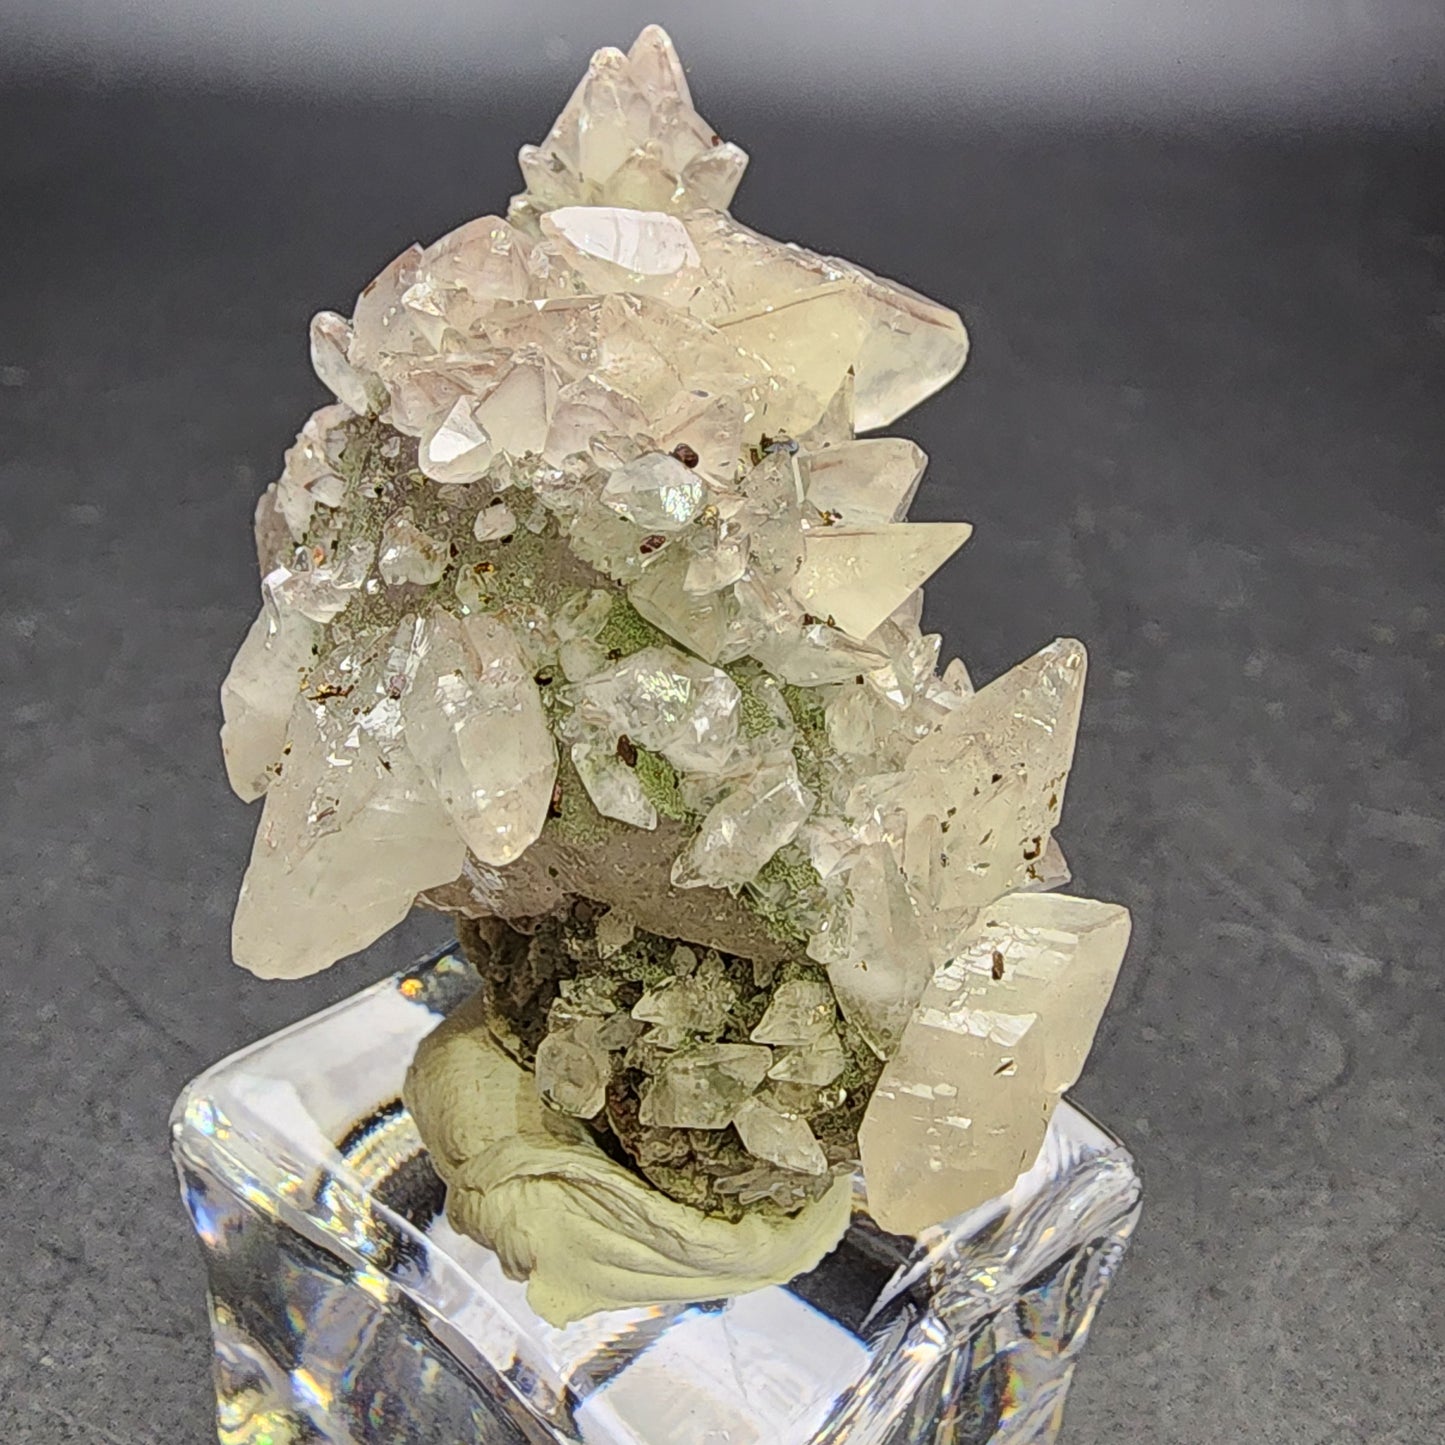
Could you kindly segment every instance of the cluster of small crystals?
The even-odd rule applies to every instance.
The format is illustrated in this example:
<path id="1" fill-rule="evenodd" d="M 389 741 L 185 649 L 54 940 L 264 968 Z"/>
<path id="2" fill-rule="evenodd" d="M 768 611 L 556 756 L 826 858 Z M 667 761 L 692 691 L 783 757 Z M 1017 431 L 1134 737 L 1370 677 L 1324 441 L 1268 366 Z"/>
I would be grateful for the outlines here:
<path id="1" fill-rule="evenodd" d="M 769 1203 L 787 1213 L 825 1193 L 836 1171 L 850 1171 L 856 1163 L 858 1126 L 881 1063 L 855 1027 L 841 1015 L 824 969 L 803 958 L 772 966 L 639 930 L 612 910 L 598 918 L 583 905 L 545 920 L 532 934 L 462 931 L 463 946 L 482 970 L 489 1028 L 505 1049 L 534 1070 L 539 1094 L 553 1108 L 589 1123 L 598 1136 L 666 1194 L 712 1213 L 734 1218 L 750 1207 Z"/>
<path id="2" fill-rule="evenodd" d="M 267 799 L 233 928 L 237 960 L 267 976 L 309 973 L 370 943 L 419 897 L 468 915 L 535 920 L 582 898 L 611 910 L 612 923 L 769 964 L 796 959 L 881 1061 L 905 1057 L 934 973 L 997 932 L 990 905 L 1055 886 L 1068 877 L 1051 835 L 1063 800 L 1085 672 L 1082 647 L 1058 641 L 976 694 L 960 662 L 939 670 L 939 637 L 920 632 L 921 583 L 968 538 L 968 524 L 903 521 L 925 461 L 910 441 L 856 436 L 889 422 L 958 373 L 968 343 L 955 313 L 852 265 L 754 234 L 726 213 L 746 158 L 699 119 L 670 41 L 653 26 L 627 52 L 602 50 L 544 143 L 521 153 L 527 188 L 504 218 L 489 215 L 395 258 L 360 295 L 350 319 L 324 312 L 311 325 L 312 361 L 338 401 L 310 418 L 256 514 L 264 603 L 223 688 L 226 764 L 239 794 Z M 801 1038 L 716 1042 L 685 1028 L 670 1046 L 668 1010 L 706 994 L 707 969 L 679 967 L 677 982 L 628 1017 L 648 1026 L 652 1065 L 640 1097 L 645 1120 L 672 1128 L 731 1130 L 750 1154 L 808 1177 L 848 1161 L 824 1159 L 800 1112 L 776 1106 Z M 955 1101 L 929 1109 L 885 1068 L 874 1102 L 896 1106 L 872 1173 L 910 1191 L 900 1160 L 927 1148 L 1027 1152 L 1056 1090 L 1053 1074 L 1016 1085 L 991 1144 Z M 578 1003 L 538 1050 L 537 1070 L 555 1106 L 585 1117 L 606 1081 L 595 1013 Z M 972 1004 L 949 1026 L 966 1041 L 938 1100 L 996 1064 Z M 1026 962 L 1055 902 L 1041 895 L 1023 909 L 1002 959 Z M 1112 976 L 1113 961 L 1049 935 L 1052 958 Z M 1088 1043 L 1098 1015 L 1050 1020 Z M 827 1089 L 815 1047 L 800 1087 Z"/>

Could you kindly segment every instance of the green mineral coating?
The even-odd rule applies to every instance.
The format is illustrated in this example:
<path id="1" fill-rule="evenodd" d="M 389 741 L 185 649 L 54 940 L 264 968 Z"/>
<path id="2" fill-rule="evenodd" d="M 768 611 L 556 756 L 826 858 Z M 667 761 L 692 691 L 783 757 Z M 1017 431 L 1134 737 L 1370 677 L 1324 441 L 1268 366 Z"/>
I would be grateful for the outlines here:
<path id="1" fill-rule="evenodd" d="M 839 760 L 827 737 L 825 703 L 818 689 L 788 684 L 781 688 L 782 695 L 797 728 L 793 751 L 800 779 L 805 786 L 820 796 L 827 795 L 832 774 Z"/>
<path id="2" fill-rule="evenodd" d="M 564 745 L 559 751 L 556 798 L 556 806 L 543 828 L 553 830 L 568 843 L 602 846 L 610 839 L 611 833 L 608 823 L 597 810 L 572 763 L 569 751 Z"/>
<path id="3" fill-rule="evenodd" d="M 828 978 L 826 970 L 823 966 L 806 959 L 786 959 L 779 967 L 773 986 L 775 988 L 785 982 L 804 981 L 828 984 Z"/>
<path id="4" fill-rule="evenodd" d="M 759 871 L 756 880 L 757 886 L 772 888 L 780 884 L 795 896 L 805 893 L 813 893 L 821 887 L 821 880 L 812 863 L 800 849 L 790 844 L 778 850 Z"/>
<path id="5" fill-rule="evenodd" d="M 476 507 L 495 497 L 508 504 L 519 518 L 533 511 L 535 499 L 527 489 L 514 486 L 491 492 L 484 486 L 469 488 L 465 505 L 453 504 L 449 493 L 416 469 L 416 442 L 369 415 L 346 423 L 348 435 L 338 465 L 350 495 L 337 511 L 317 506 L 307 542 L 333 539 L 338 550 L 357 540 L 379 547 L 385 522 L 401 508 L 408 508 L 419 529 L 450 544 L 451 561 L 439 581 L 428 586 L 384 586 L 373 592 L 361 591 L 329 631 L 335 640 L 394 628 L 404 617 L 436 607 L 455 613 L 460 612 L 455 590 L 459 574 L 473 568 L 487 607 L 531 605 L 554 616 L 564 598 L 580 586 L 606 582 L 572 555 L 550 513 L 540 534 L 520 525 L 511 537 L 478 542 L 471 531 Z"/>
<path id="6" fill-rule="evenodd" d="M 749 738 L 756 738 L 776 729 L 779 721 L 750 687 L 742 686 L 740 690 L 740 721 L 744 735 Z"/>
<path id="7" fill-rule="evenodd" d="M 767 675 L 760 665 L 750 658 L 728 665 L 724 669 L 738 687 L 740 695 L 740 722 L 744 735 L 749 738 L 757 738 L 777 729 L 780 721 L 757 693 L 758 682 Z"/>
<path id="8" fill-rule="evenodd" d="M 691 821 L 697 816 L 683 801 L 679 788 L 677 773 L 664 757 L 638 745 L 636 749 L 635 769 L 643 794 L 661 816 L 680 821 Z"/>
<path id="9" fill-rule="evenodd" d="M 640 614 L 625 595 L 619 595 L 614 601 L 597 639 L 598 644 L 611 656 L 624 657 L 651 646 L 675 646 L 671 639 Z"/>
<path id="10" fill-rule="evenodd" d="M 760 919 L 769 936 L 781 944 L 805 944 L 810 934 L 795 921 L 788 908 L 747 890 L 743 896 L 747 905 Z"/>
<path id="11" fill-rule="evenodd" d="M 676 972 L 672 959 L 677 945 L 675 941 L 639 930 L 634 938 L 615 953 L 588 965 L 588 972 L 606 975 L 620 982 L 634 982 L 646 988 L 656 986 L 675 978 Z"/>
<path id="12" fill-rule="evenodd" d="M 818 689 L 792 684 L 785 684 L 781 689 L 784 700 L 799 730 L 816 746 L 826 747 L 826 724 L 825 705 Z"/>
<path id="13" fill-rule="evenodd" d="M 852 1023 L 843 1019 L 839 1031 L 848 1061 L 843 1072 L 835 1082 L 835 1087 L 840 1086 L 847 1092 L 848 1102 L 855 1105 L 861 1118 L 862 1106 L 870 1096 L 882 1068 L 882 1062 L 868 1045 L 859 1031 Z"/>
<path id="14" fill-rule="evenodd" d="M 791 844 L 779 850 L 761 868 L 753 881 L 742 892 L 743 901 L 763 922 L 772 937 L 783 943 L 805 944 L 814 929 L 804 920 L 820 909 L 824 902 L 821 880 L 816 870 L 801 849 Z M 784 891 L 781 900 L 777 896 L 780 887 Z"/>

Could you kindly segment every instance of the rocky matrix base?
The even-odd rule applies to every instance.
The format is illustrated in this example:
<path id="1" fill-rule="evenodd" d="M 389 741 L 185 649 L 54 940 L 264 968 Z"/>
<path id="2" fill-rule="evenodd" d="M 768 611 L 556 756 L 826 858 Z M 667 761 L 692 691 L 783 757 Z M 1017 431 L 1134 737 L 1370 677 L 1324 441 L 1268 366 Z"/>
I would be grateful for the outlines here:
<path id="1" fill-rule="evenodd" d="M 914 1239 L 881 1232 L 857 1189 L 853 1219 L 841 1246 L 808 1276 L 728 1301 L 602 1313 L 560 1330 L 542 1323 L 490 1252 L 448 1228 L 441 1191 L 399 1093 L 417 1044 L 476 991 L 481 979 L 461 956 L 441 955 L 233 1057 L 201 1076 L 179 1100 L 173 1120 L 174 1158 L 209 1270 L 220 1440 L 362 1445 L 414 1441 L 605 1445 L 914 1445 L 1018 1445 L 1055 1440 L 1075 1360 L 1137 1218 L 1138 1182 L 1124 1149 L 1067 1103 L 1057 1109 L 1040 1163 L 1006 1196 Z"/>
<path id="2" fill-rule="evenodd" d="M 604 1149 L 673 1199 L 736 1220 L 751 1206 L 790 1214 L 831 1187 L 833 1169 L 855 1159 L 857 1127 L 882 1064 L 855 1028 L 839 1017 L 824 969 L 805 960 L 769 965 L 630 928 L 618 933 L 614 915 L 581 901 L 523 933 L 496 920 L 463 921 L 461 949 L 485 981 L 482 996 L 489 1031 L 535 1078 L 545 1102 L 589 1123 Z M 766 1076 L 784 1109 L 765 1107 L 754 1092 Z"/>

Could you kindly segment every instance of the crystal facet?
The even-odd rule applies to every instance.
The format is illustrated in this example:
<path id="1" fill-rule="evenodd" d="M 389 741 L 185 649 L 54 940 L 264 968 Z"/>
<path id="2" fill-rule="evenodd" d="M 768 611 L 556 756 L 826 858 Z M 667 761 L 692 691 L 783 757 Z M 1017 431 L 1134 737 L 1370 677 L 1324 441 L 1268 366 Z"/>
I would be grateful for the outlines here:
<path id="1" fill-rule="evenodd" d="M 441 612 L 431 622 L 423 659 L 403 704 L 408 746 L 437 789 L 458 831 L 473 854 L 485 863 L 498 865 L 512 862 L 539 836 L 550 804 L 556 771 L 556 753 L 537 687 L 509 628 L 492 617 L 474 615 L 458 621 Z"/>
<path id="2" fill-rule="evenodd" d="M 859 1137 L 872 1211 L 883 1227 L 903 1234 L 971 1207 L 979 1198 L 1009 1187 L 1037 1156 L 1052 1109 L 1080 1073 L 1129 940 L 1129 916 L 1120 906 L 1051 894 L 1015 894 L 991 903 L 964 942 L 958 956 L 935 973 L 872 1095 Z"/>
<path id="3" fill-rule="evenodd" d="M 866 639 L 967 540 L 973 530 L 968 523 L 895 523 L 865 529 L 824 528 L 807 535 L 801 567 L 792 585 L 795 596 L 815 613 L 826 616 L 855 638 Z"/>

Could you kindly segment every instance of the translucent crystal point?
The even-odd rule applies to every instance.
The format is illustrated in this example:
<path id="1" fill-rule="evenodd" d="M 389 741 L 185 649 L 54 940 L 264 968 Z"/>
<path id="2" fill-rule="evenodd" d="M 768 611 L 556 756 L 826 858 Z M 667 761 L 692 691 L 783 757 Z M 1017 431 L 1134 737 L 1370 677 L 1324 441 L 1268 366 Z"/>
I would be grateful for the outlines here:
<path id="1" fill-rule="evenodd" d="M 665 1047 L 678 1048 L 693 1034 L 715 1037 L 724 1030 L 737 997 L 736 990 L 718 967 L 704 966 L 692 974 L 675 978 L 647 991 L 631 1011 L 632 1018 L 655 1026 L 651 1038 Z"/>
<path id="2" fill-rule="evenodd" d="M 451 231 L 426 248 L 419 259 L 417 278 L 403 296 L 406 307 L 426 330 L 433 345 L 442 347 L 449 328 L 455 336 L 467 333 L 496 303 L 525 300 L 532 282 L 527 262 L 532 243 L 502 218 L 490 215 L 476 218 Z M 424 318 L 436 318 L 429 325 Z"/>
<path id="3" fill-rule="evenodd" d="M 627 54 L 609 47 L 594 54 L 586 74 L 541 146 L 524 146 L 519 159 L 528 192 L 513 203 L 518 218 L 564 206 L 604 204 L 682 212 L 701 206 L 725 207 L 730 201 L 747 162 L 743 151 L 722 142 L 694 109 L 672 42 L 659 27 L 649 26 Z"/>
<path id="4" fill-rule="evenodd" d="M 650 452 L 624 465 L 610 475 L 602 490 L 603 501 L 628 520 L 643 528 L 665 532 L 678 531 L 694 520 L 703 505 L 704 491 L 702 479 L 673 455 Z"/>
<path id="5" fill-rule="evenodd" d="M 271 785 L 234 916 L 231 944 L 236 962 L 265 977 L 298 977 L 318 971 L 372 943 L 407 914 L 417 893 L 456 878 L 467 852 L 435 790 L 405 752 L 385 748 L 374 732 L 345 705 L 304 696 L 296 699 L 280 774 Z"/>
<path id="6" fill-rule="evenodd" d="M 321 311 L 313 318 L 310 331 L 310 351 L 313 368 L 318 378 L 337 396 L 338 400 L 353 412 L 364 415 L 372 404 L 376 378 L 370 377 L 352 365 L 347 356 L 353 340 L 352 323 L 333 312 Z"/>
<path id="7" fill-rule="evenodd" d="M 404 303 L 406 292 L 419 278 L 423 251 L 419 245 L 412 245 L 390 262 L 359 294 L 352 317 L 352 338 L 347 356 L 352 366 L 363 371 L 377 371 L 389 356 L 417 352 L 424 350 L 424 338 Z"/>
<path id="8" fill-rule="evenodd" d="M 551 801 L 556 772 L 555 748 L 535 681 L 510 629 L 494 617 L 476 614 L 460 620 L 439 612 L 430 619 L 422 659 L 403 704 L 407 745 L 436 788 L 456 828 L 476 857 L 495 866 L 515 860 L 539 836 Z"/>
<path id="9" fill-rule="evenodd" d="M 680 887 L 727 887 L 749 881 L 779 848 L 791 841 L 815 804 L 815 796 L 801 785 L 794 760 L 790 755 L 782 762 L 767 764 L 726 794 L 704 817 L 694 838 L 679 856 L 672 869 L 672 881 Z"/>
<path id="10" fill-rule="evenodd" d="M 283 472 L 277 483 L 276 504 L 287 524 L 294 542 L 302 542 L 318 505 L 329 507 L 338 507 L 345 498 L 345 483 L 340 473 L 340 455 L 345 443 L 345 425 L 352 413 L 346 406 L 334 405 L 319 409 L 310 417 L 285 455 Z"/>
<path id="11" fill-rule="evenodd" d="M 476 540 L 486 542 L 499 540 L 510 537 L 516 532 L 518 524 L 516 516 L 511 509 L 499 499 L 494 500 L 478 512 L 473 525 L 473 535 Z"/>
<path id="12" fill-rule="evenodd" d="M 882 842 L 867 845 L 848 874 L 846 908 L 832 933 L 815 935 L 809 944 L 809 954 L 827 964 L 829 978 L 841 1008 L 881 1058 L 892 1053 L 932 972 L 932 964 L 918 904 L 889 845 Z"/>
<path id="13" fill-rule="evenodd" d="M 650 295 L 684 306 L 706 279 L 700 271 L 697 252 L 683 221 L 667 213 L 598 206 L 559 208 L 542 217 L 541 229 L 589 289 L 600 294 L 623 292 Z"/>
<path id="14" fill-rule="evenodd" d="M 1060 639 L 971 696 L 910 752 L 905 768 L 908 781 L 903 803 L 913 820 L 931 816 L 950 825 L 929 862 L 929 878 L 940 908 L 977 908 L 1042 874 L 1046 844 L 1061 812 L 1076 737 L 1086 671 L 1086 653 L 1079 641 Z"/>
<path id="15" fill-rule="evenodd" d="M 814 1175 L 827 1173 L 827 1159 L 806 1119 L 784 1113 L 758 1097 L 752 1097 L 743 1104 L 732 1121 L 745 1148 L 756 1157 L 784 1169 Z"/>
<path id="16" fill-rule="evenodd" d="M 353 596 L 366 582 L 375 553 L 373 543 L 359 538 L 330 554 L 319 544 L 311 549 L 297 549 L 297 566 L 277 567 L 263 578 L 262 589 L 268 603 L 279 613 L 297 613 L 318 624 L 335 620 L 349 605 Z"/>
<path id="17" fill-rule="evenodd" d="M 966 541 L 973 531 L 969 523 L 891 523 L 867 528 L 825 527 L 808 533 L 802 564 L 793 582 L 793 594 L 817 616 L 828 617 L 852 637 L 867 638 Z"/>
<path id="18" fill-rule="evenodd" d="M 685 218 L 704 271 L 716 282 L 716 295 L 727 297 L 727 312 L 706 316 L 720 329 L 798 384 L 811 400 L 811 414 L 798 418 L 798 431 L 816 424 L 851 371 L 856 425 L 862 431 L 887 424 L 954 378 L 967 357 L 967 335 L 958 314 L 898 284 L 877 277 L 851 263 L 786 244 L 751 231 L 722 212 Z"/>
<path id="19" fill-rule="evenodd" d="M 598 1041 L 599 1023 L 593 1020 L 585 1020 L 566 1028 L 548 1033 L 538 1046 L 535 1062 L 536 1085 L 541 1098 L 563 1113 L 582 1119 L 594 1118 L 604 1106 L 607 1086 L 611 1073 L 611 1055 Z"/>
<path id="20" fill-rule="evenodd" d="M 777 1047 L 774 1052 L 775 1061 L 767 1076 L 774 1080 L 814 1087 L 822 1087 L 833 1083 L 848 1068 L 848 1056 L 836 1032 L 830 1029 L 826 1034 L 805 1044 Z"/>
<path id="21" fill-rule="evenodd" d="M 658 814 L 655 805 L 648 799 L 635 766 L 630 766 L 619 756 L 616 744 L 604 737 L 572 743 L 571 751 L 573 764 L 591 801 L 601 815 L 648 830 L 657 828 Z"/>
<path id="22" fill-rule="evenodd" d="M 221 689 L 222 724 L 221 738 L 228 778 L 234 791 L 247 802 L 259 797 L 269 785 L 271 770 L 281 757 L 288 724 L 301 687 L 313 663 L 318 627 L 300 612 L 264 607 L 256 618 L 233 661 Z"/>
<path id="23" fill-rule="evenodd" d="M 476 481 L 485 476 L 490 466 L 494 451 L 492 439 L 479 420 L 479 403 L 475 397 L 460 396 L 435 424 L 424 430 L 417 463 L 424 475 L 439 483 L 464 484 Z"/>
<path id="24" fill-rule="evenodd" d="M 810 455 L 807 462 L 807 495 L 810 503 L 833 520 L 850 527 L 873 526 L 898 522 L 905 516 L 926 467 L 927 458 L 918 446 L 904 438 L 876 438 L 842 442 Z"/>
<path id="25" fill-rule="evenodd" d="M 745 631 L 733 599 L 720 589 L 691 590 L 699 557 L 673 548 L 670 555 L 656 559 L 628 589 L 629 599 L 640 614 L 672 638 L 710 663 L 731 661 L 746 651 Z M 730 570 L 726 559 L 719 559 L 724 572 Z"/>
<path id="26" fill-rule="evenodd" d="M 476 403 L 473 415 L 497 451 L 516 458 L 542 453 L 546 446 L 560 383 L 555 363 L 540 349 L 524 346 L 499 368 L 499 374 Z"/>
<path id="27" fill-rule="evenodd" d="M 870 1100 L 859 1138 L 872 1212 L 885 1229 L 912 1232 L 952 1217 L 1008 1189 L 1034 1161 L 1058 1098 L 1076 1081 L 1115 981 L 1129 935 L 1129 914 L 1117 905 L 1053 894 L 1014 894 L 990 904 L 957 958 L 936 972 Z"/>
<path id="28" fill-rule="evenodd" d="M 823 1038 L 832 1032 L 837 1017 L 833 993 L 822 981 L 798 979 L 781 983 L 775 990 L 762 1019 L 748 1037 L 755 1043 L 786 1045 L 806 1045 Z"/>
<path id="29" fill-rule="evenodd" d="M 410 509 L 405 508 L 388 518 L 382 529 L 378 565 L 382 580 L 391 585 L 407 583 L 429 585 L 441 579 L 450 559 L 449 549 L 444 541 L 418 527 Z"/>

